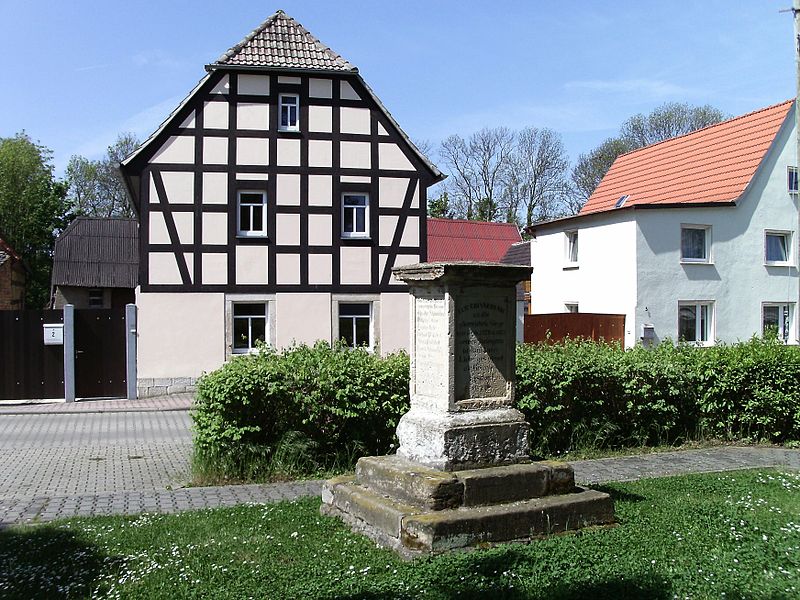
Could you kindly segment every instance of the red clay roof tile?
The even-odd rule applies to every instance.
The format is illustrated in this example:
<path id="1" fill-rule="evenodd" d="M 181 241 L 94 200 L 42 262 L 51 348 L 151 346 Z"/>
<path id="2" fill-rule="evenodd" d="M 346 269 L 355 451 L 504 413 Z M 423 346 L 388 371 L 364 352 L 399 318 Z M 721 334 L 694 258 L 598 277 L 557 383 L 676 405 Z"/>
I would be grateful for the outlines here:
<path id="1" fill-rule="evenodd" d="M 581 215 L 613 210 L 621 196 L 629 195 L 624 207 L 640 205 L 714 203 L 735 201 L 745 190 L 793 106 L 793 99 L 681 136 L 633 151 L 618 157 L 581 211 Z"/>

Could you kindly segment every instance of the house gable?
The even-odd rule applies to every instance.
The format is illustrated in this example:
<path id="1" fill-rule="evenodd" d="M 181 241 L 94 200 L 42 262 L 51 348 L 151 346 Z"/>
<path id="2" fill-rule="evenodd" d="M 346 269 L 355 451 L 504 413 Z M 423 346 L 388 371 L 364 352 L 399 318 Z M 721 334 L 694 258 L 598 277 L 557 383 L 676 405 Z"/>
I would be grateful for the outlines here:
<path id="1" fill-rule="evenodd" d="M 426 189 L 443 176 L 412 144 L 352 66 L 317 41 L 284 14 L 279 12 L 208 68 L 210 73 L 156 133 L 121 166 L 135 199 L 142 225 L 140 280 L 143 291 L 206 291 L 247 293 L 327 291 L 377 292 L 404 289 L 391 279 L 391 267 L 426 260 Z M 245 238 L 238 235 L 237 199 L 242 192 L 263 193 L 266 199 L 266 236 Z M 342 234 L 342 196 L 345 192 L 368 196 L 368 237 L 347 240 Z M 286 55 L 277 56 L 268 48 L 272 34 L 297 38 L 303 47 L 312 44 L 317 57 L 312 62 L 286 64 Z M 296 96 L 299 102 L 299 131 L 279 130 L 280 103 L 284 95 Z"/>

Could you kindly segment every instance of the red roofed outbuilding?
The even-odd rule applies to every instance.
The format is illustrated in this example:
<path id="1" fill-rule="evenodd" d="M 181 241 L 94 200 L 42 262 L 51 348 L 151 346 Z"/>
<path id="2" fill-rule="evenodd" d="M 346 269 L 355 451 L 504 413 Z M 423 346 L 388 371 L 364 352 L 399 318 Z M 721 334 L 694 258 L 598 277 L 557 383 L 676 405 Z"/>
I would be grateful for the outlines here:
<path id="1" fill-rule="evenodd" d="M 512 223 L 500 223 L 453 219 L 427 218 L 428 262 L 447 261 L 475 261 L 500 262 L 512 245 L 522 241 L 518 226 Z"/>
<path id="2" fill-rule="evenodd" d="M 654 343 L 670 338 L 709 346 L 718 340 L 733 342 L 774 330 L 786 343 L 798 343 L 796 310 L 800 290 L 797 265 L 798 193 L 794 102 L 787 101 L 622 155 L 615 162 L 578 215 L 532 226 L 532 309 L 535 314 L 571 311 L 626 314 L 625 344 Z"/>

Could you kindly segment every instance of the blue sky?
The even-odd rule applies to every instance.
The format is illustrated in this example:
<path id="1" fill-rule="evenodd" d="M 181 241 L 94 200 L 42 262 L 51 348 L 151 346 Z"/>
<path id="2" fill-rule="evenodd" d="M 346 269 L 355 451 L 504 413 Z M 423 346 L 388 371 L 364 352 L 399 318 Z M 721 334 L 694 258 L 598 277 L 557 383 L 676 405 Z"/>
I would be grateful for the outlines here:
<path id="1" fill-rule="evenodd" d="M 164 0 L 153 2 L 0 0 L 0 52 L 4 58 L 0 116 L 0 138 L 22 130 L 53 150 L 59 174 L 73 153 L 97 159 L 121 131 L 131 131 L 146 138 L 204 74 L 205 67 L 280 7 L 356 66 L 410 136 L 435 143 L 452 133 L 467 134 L 484 126 L 549 127 L 560 132 L 572 160 L 616 132 L 620 123 L 632 114 L 648 111 L 666 101 L 711 104 L 734 116 L 785 100 L 794 94 L 795 78 L 791 15 L 777 11 L 791 5 L 791 0 L 731 1 L 555 1 L 483 2 L 440 0 L 390 2 L 335 0 L 277 2 Z"/>

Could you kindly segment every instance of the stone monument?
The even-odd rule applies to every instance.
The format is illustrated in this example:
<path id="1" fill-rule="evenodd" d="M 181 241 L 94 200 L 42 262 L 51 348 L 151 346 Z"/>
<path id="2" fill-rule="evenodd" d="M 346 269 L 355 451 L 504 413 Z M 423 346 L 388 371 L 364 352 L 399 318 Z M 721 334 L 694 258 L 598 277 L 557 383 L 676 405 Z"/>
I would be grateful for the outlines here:
<path id="1" fill-rule="evenodd" d="M 516 283 L 530 277 L 531 267 L 490 263 L 425 263 L 394 268 L 394 277 L 409 284 L 411 296 L 411 407 L 396 427 L 400 445 L 396 455 L 360 458 L 355 475 L 328 480 L 323 487 L 322 513 L 340 517 L 352 527 L 407 557 L 497 542 L 523 540 L 580 527 L 614 522 L 613 502 L 607 494 L 575 487 L 573 469 L 567 464 L 529 461 L 529 426 L 521 412 L 513 408 L 515 371 Z"/>

